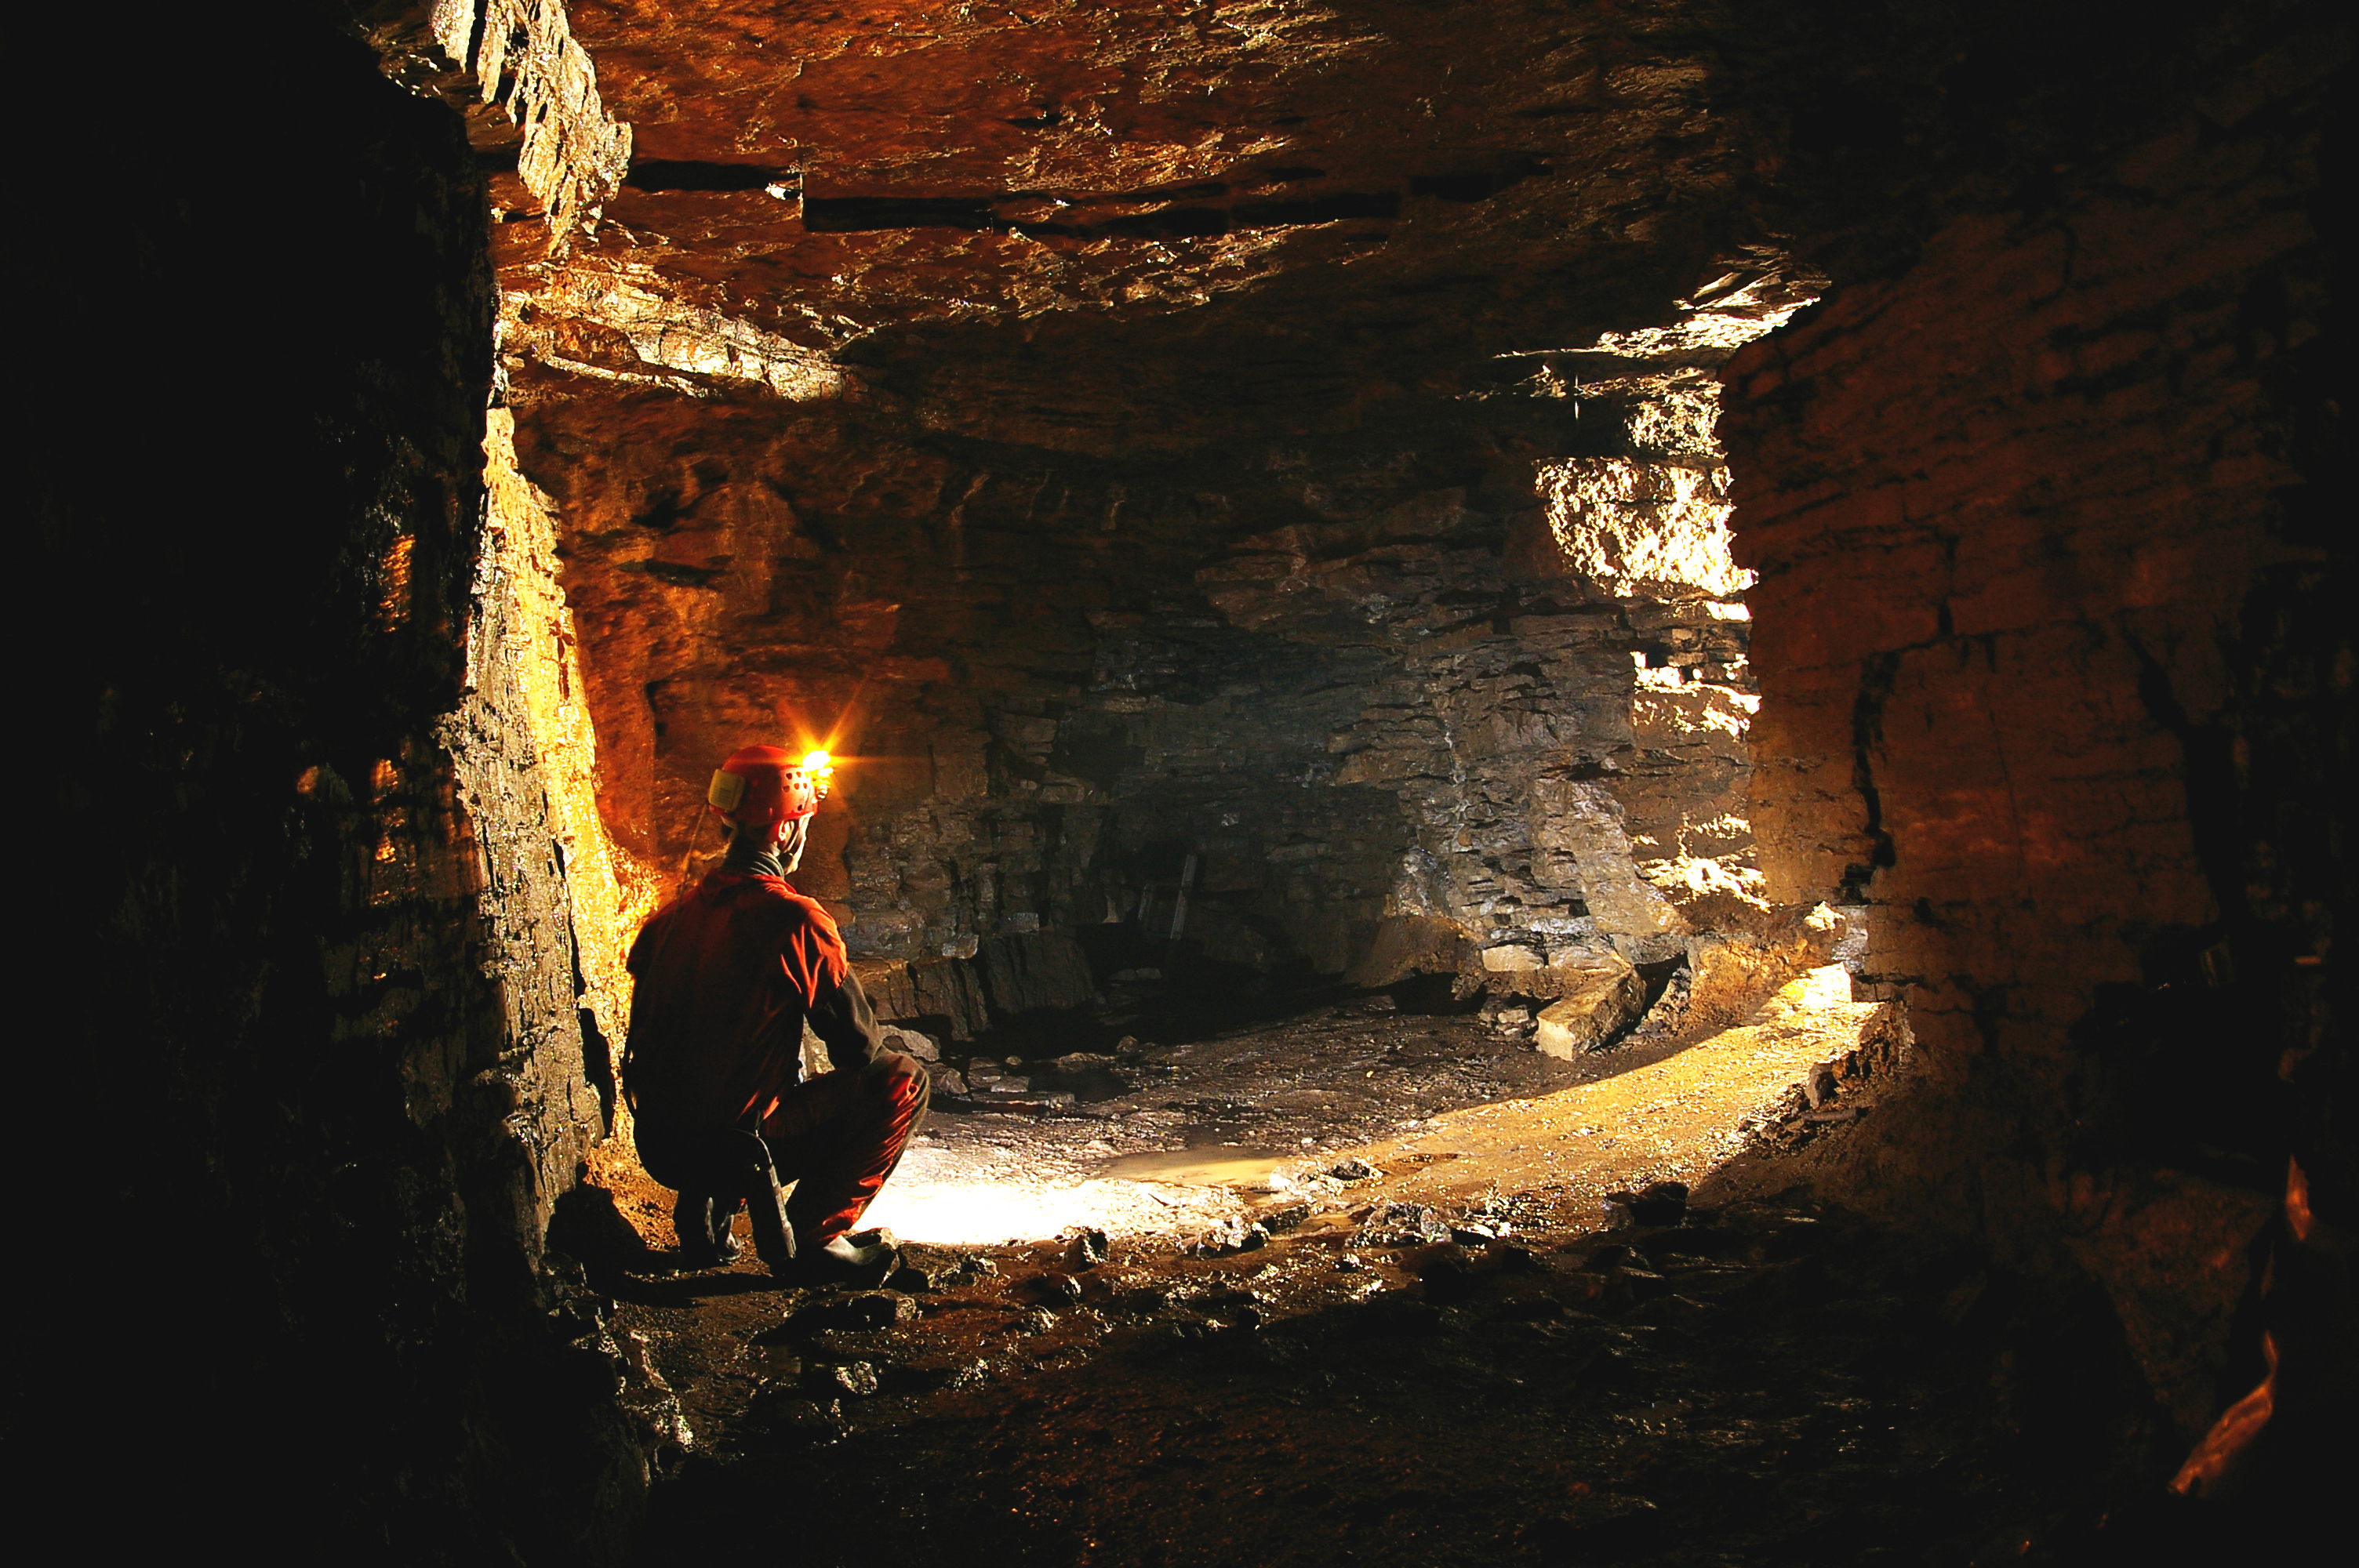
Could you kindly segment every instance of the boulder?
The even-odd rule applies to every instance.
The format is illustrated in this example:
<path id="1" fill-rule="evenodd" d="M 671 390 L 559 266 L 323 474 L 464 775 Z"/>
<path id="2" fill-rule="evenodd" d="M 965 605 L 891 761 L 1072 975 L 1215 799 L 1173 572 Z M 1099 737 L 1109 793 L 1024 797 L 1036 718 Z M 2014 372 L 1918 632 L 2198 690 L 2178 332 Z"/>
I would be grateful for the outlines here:
<path id="1" fill-rule="evenodd" d="M 994 1012 L 1011 1016 L 1043 1009 L 1085 1007 L 1095 1000 L 1095 984 L 1084 954 L 1069 932 L 1054 929 L 995 937 L 984 944 L 979 962 Z"/>
<path id="2" fill-rule="evenodd" d="M 1541 1054 L 1570 1059 L 1605 1042 L 1637 1016 L 1645 1001 L 1645 989 L 1634 966 L 1618 954 L 1608 950 L 1567 957 L 1551 967 L 1566 988 L 1560 1000 L 1538 1012 L 1536 1044 Z"/>
<path id="3" fill-rule="evenodd" d="M 853 965 L 880 1020 L 908 1021 L 921 1019 L 938 1021 L 952 1041 L 965 1041 L 987 1026 L 990 1018 L 984 985 L 973 962 L 946 957 L 916 960 L 859 959 Z"/>
<path id="4" fill-rule="evenodd" d="M 1687 946 L 1690 983 L 1690 1014 L 1696 1022 L 1718 1026 L 1739 1022 L 1791 979 L 1828 964 L 1845 932 L 1846 917 L 1823 903 L 1810 910 L 1787 909 L 1756 933 L 1702 935 L 1690 938 Z"/>

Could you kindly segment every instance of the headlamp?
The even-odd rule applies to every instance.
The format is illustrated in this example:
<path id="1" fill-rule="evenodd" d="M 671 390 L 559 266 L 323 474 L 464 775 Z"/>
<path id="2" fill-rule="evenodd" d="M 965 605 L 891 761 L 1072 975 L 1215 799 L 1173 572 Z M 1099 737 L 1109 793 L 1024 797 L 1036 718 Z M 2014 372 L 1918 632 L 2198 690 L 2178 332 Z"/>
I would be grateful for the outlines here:
<path id="1" fill-rule="evenodd" d="M 755 746 L 741 749 L 710 777 L 706 803 L 724 816 L 737 821 L 771 821 L 809 817 L 832 784 L 832 759 L 822 750 L 809 751 L 799 761 L 777 746 Z"/>

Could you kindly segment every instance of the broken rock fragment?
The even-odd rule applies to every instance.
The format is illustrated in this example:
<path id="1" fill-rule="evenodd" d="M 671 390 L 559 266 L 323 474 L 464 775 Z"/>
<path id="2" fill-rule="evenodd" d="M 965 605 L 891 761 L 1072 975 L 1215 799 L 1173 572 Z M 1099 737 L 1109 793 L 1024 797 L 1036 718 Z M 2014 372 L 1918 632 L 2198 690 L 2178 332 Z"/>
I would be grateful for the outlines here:
<path id="1" fill-rule="evenodd" d="M 1397 1202 L 1386 1204 L 1370 1217 L 1363 1228 L 1363 1243 L 1378 1246 L 1410 1246 L 1451 1240 L 1451 1226 L 1434 1208 L 1423 1204 Z"/>
<path id="2" fill-rule="evenodd" d="M 1539 1011 L 1536 1037 L 1536 1047 L 1545 1054 L 1569 1059 L 1603 1044 L 1638 1015 L 1645 1002 L 1645 989 L 1634 966 L 1618 953 L 1606 950 L 1561 959 L 1555 968 L 1567 976 L 1567 989 L 1560 1000 Z"/>
<path id="3" fill-rule="evenodd" d="M 860 1398 L 873 1397 L 881 1386 L 875 1368 L 868 1362 L 853 1362 L 844 1365 L 814 1368 L 810 1376 L 813 1390 L 821 1399 L 846 1396 Z"/>
<path id="4" fill-rule="evenodd" d="M 1208 1233 L 1191 1249 L 1196 1256 L 1214 1257 L 1257 1249 L 1266 1245 L 1269 1238 L 1269 1231 L 1258 1223 L 1248 1224 L 1233 1217 Z"/>
<path id="5" fill-rule="evenodd" d="M 1837 1096 L 1836 1074 L 1831 1062 L 1811 1065 L 1804 1077 L 1802 1088 L 1810 1108 L 1814 1110 L 1822 1108 Z"/>
<path id="6" fill-rule="evenodd" d="M 929 1035 L 900 1025 L 884 1024 L 879 1026 L 879 1033 L 886 1049 L 900 1052 L 929 1064 L 939 1064 L 940 1060 L 939 1044 Z"/>

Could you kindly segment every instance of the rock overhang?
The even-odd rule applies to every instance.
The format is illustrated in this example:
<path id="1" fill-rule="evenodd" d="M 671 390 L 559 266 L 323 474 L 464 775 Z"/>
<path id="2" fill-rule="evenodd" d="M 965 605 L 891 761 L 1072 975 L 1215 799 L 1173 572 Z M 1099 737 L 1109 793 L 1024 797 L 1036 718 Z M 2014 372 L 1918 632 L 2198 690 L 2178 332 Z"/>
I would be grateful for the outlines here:
<path id="1" fill-rule="evenodd" d="M 606 104 L 633 128 L 636 160 L 591 234 L 556 254 L 533 222 L 499 227 L 503 288 L 594 338 L 615 327 L 644 347 L 649 295 L 674 302 L 686 334 L 719 317 L 773 349 L 826 353 L 937 430 L 1104 452 L 1228 438 L 1210 414 L 1232 409 L 1236 427 L 1344 427 L 1386 399 L 1486 392 L 1525 370 L 1496 356 L 1593 345 L 1602 333 L 1661 325 L 1742 237 L 1757 127 L 1712 92 L 1723 46 L 1691 12 L 1512 6 L 1474 15 L 1418 7 L 1066 5 L 1020 13 L 964 6 L 886 7 L 869 13 L 641 4 L 572 7 Z M 514 176 L 494 176 L 519 216 L 534 205 Z"/>

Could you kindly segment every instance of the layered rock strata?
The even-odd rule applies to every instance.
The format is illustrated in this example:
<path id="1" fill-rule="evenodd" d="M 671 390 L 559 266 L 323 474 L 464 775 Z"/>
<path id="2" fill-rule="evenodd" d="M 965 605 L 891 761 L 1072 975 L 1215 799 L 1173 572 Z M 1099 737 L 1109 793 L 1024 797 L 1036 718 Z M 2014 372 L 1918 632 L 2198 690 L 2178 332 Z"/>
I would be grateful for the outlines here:
<path id="1" fill-rule="evenodd" d="M 1088 968 L 1052 950 L 1058 931 L 1113 925 L 1134 948 L 1187 940 L 1217 962 L 1391 978 L 1436 968 L 1549 988 L 1556 959 L 1620 948 L 1643 964 L 1676 963 L 1690 930 L 1757 918 L 1740 795 L 1749 692 L 1710 418 L 1712 365 L 1803 297 L 1762 254 L 1708 270 L 1755 128 L 1705 103 L 1718 45 L 1687 16 L 1493 14 L 1472 25 L 1393 5 L 1368 14 L 1069 8 L 1035 16 L 795 17 L 725 4 L 573 6 L 605 103 L 634 124 L 636 160 L 599 228 L 567 254 L 499 241 L 506 373 L 522 470 L 556 510 L 628 905 L 660 895 L 696 865 L 699 781 L 738 740 L 783 730 L 854 757 L 804 881 L 838 910 L 875 981 L 960 1034 L 1010 1005 L 1086 1000 Z"/>
<path id="2" fill-rule="evenodd" d="M 862 410 L 578 385 L 523 362 L 510 370 L 523 468 L 549 495 L 600 745 L 607 823 L 654 897 L 718 848 L 697 838 L 702 774 L 745 737 L 773 734 L 848 756 L 801 881 L 835 908 L 857 955 L 920 968 L 1079 926 L 1123 925 L 1141 946 L 1187 939 L 1213 959 L 1266 970 L 1293 962 L 1383 985 L 1421 968 L 1503 976 L 1542 995 L 1556 959 L 1617 948 L 1642 964 L 1680 959 L 1690 934 L 1759 919 L 1744 803 L 1747 625 L 1723 577 L 1628 597 L 1572 568 L 1550 526 L 1538 464 L 1485 456 L 1492 436 L 1465 413 L 1406 452 L 1381 435 L 1187 465 L 1104 466 L 1025 450 L 946 451 Z M 1606 396 L 1588 405 L 1589 445 L 1613 444 L 1625 469 L 1673 472 L 1680 456 L 1634 448 L 1656 405 Z M 1619 492 L 1584 502 L 1558 492 L 1559 514 L 1607 515 L 1630 538 L 1658 520 Z M 1086 968 L 1063 964 L 1070 986 L 984 985 L 995 1000 L 1086 1000 Z M 1386 920 L 1450 922 L 1459 946 L 1376 942 Z M 979 1022 L 970 981 L 909 979 L 971 997 L 926 1005 L 962 1033 Z M 1475 411 L 1506 423 L 1566 418 L 1484 403 Z M 589 433 L 608 419 L 638 438 L 609 448 Z"/>
<path id="3" fill-rule="evenodd" d="M 999 1009 L 1087 1000 L 1086 968 L 1036 955 L 1060 982 L 1029 986 L 920 972 L 1060 929 L 1116 925 L 1140 948 L 1185 937 L 1213 960 L 1265 970 L 1292 963 L 1384 985 L 1422 970 L 1545 997 L 1559 968 L 1612 949 L 1640 964 L 1678 963 L 1691 933 L 1749 928 L 1763 919 L 1743 801 L 1751 692 L 1740 575 L 1727 557 L 1710 368 L 1808 297 L 1758 266 L 1727 276 L 1652 332 L 1496 361 L 1488 384 L 1346 433 L 1132 462 L 928 436 L 879 395 L 799 400 L 768 383 L 587 379 L 517 346 L 548 326 L 541 296 L 516 298 L 508 384 L 523 465 L 552 510 L 601 751 L 602 800 L 638 903 L 663 895 L 718 846 L 697 838 L 703 773 L 749 734 L 849 753 L 801 881 L 834 907 L 857 954 L 906 969 L 875 977 L 962 1036 Z M 1217 405 L 1201 415 L 1206 443 L 1239 419 Z"/>
<path id="4" fill-rule="evenodd" d="M 81 138 L 26 174 L 67 260 L 32 316 L 44 385 L 27 447 L 44 583 L 94 584 L 90 615 L 58 631 L 44 741 L 71 1015 L 22 1082 L 69 1264 L 64 1452 L 139 1477 L 176 1528 L 432 1561 L 612 1559 L 670 1422 L 660 1390 L 545 1233 L 610 1117 L 620 934 L 696 860 L 700 781 L 748 732 L 833 740 L 852 756 L 810 865 L 896 1015 L 962 1030 L 1086 995 L 1110 964 L 1178 951 L 1234 979 L 1295 967 L 1382 985 L 1423 971 L 1623 1013 L 1633 978 L 1685 961 L 1675 1009 L 1736 1009 L 1761 973 L 1844 948 L 1912 1011 L 1923 1079 L 1824 1151 L 1847 1191 L 1976 1237 L 2042 1280 L 2099 1281 L 2170 1423 L 2186 1432 L 2260 1375 L 2251 1277 L 2291 1153 L 2329 1226 L 2352 1214 L 2340 995 L 2350 550 L 2332 504 L 2347 324 L 2329 277 L 2348 21 L 2300 3 L 2196 12 L 1647 7 L 1053 8 L 1034 14 L 785 15 L 746 3 L 450 4 L 363 8 L 374 54 L 297 5 L 241 17 L 236 50 L 188 17 L 143 18 L 109 45 L 109 106 L 60 108 Z M 1794 255 L 1832 275 L 1827 303 L 1730 365 L 1726 471 L 1707 437 L 1717 367 L 1810 292 Z M 37 38 L 35 59 L 84 59 L 80 36 Z M 191 66 L 233 55 L 257 92 Z"/>

